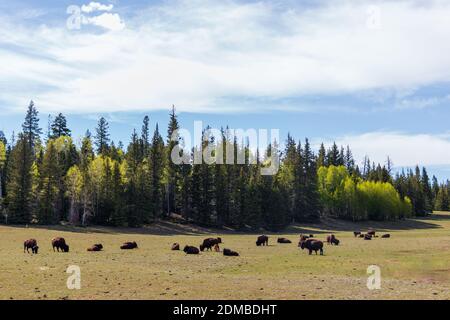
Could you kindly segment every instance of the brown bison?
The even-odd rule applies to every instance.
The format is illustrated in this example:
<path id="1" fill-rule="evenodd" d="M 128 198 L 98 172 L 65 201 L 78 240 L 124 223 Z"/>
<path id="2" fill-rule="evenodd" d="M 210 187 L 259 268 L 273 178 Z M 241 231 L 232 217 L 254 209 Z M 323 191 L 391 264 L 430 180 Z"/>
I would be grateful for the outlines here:
<path id="1" fill-rule="evenodd" d="M 372 235 L 368 234 L 365 234 L 364 236 L 364 240 L 372 240 Z"/>
<path id="2" fill-rule="evenodd" d="M 58 253 L 61 249 L 61 252 L 69 252 L 69 247 L 66 243 L 64 238 L 60 237 L 55 237 L 57 238 L 52 239 L 51 244 L 52 242 L 52 247 L 54 252 L 56 247 Z"/>
<path id="3" fill-rule="evenodd" d="M 364 238 L 365 236 L 365 234 L 361 233 L 359 234 L 359 238 Z"/>
<path id="4" fill-rule="evenodd" d="M 239 256 L 239 253 L 236 252 L 226 248 L 224 248 L 223 253 L 224 256 Z"/>
<path id="5" fill-rule="evenodd" d="M 390 238 L 390 234 L 384 234 L 380 237 L 383 238 Z"/>
<path id="6" fill-rule="evenodd" d="M 291 240 L 290 240 L 286 238 L 278 238 L 277 241 L 279 243 L 285 244 L 292 243 Z"/>
<path id="7" fill-rule="evenodd" d="M 320 251 L 320 255 L 323 255 L 323 242 L 318 240 L 312 239 L 308 239 L 306 240 L 301 242 L 300 245 L 301 249 L 304 250 L 305 248 L 309 250 L 309 255 L 313 254 L 312 253 L 314 250 L 317 256 L 317 251 Z"/>
<path id="8" fill-rule="evenodd" d="M 199 254 L 199 249 L 193 246 L 190 246 L 186 245 L 183 250 L 186 254 Z"/>
<path id="9" fill-rule="evenodd" d="M 269 237 L 265 235 L 262 235 L 257 238 L 256 245 L 259 246 L 263 245 L 264 246 L 268 246 L 268 243 Z"/>
<path id="10" fill-rule="evenodd" d="M 208 239 L 204 239 L 203 243 L 199 246 L 201 251 L 204 251 L 205 249 L 213 251 L 212 250 L 212 248 L 217 244 L 222 243 L 222 242 L 221 238 L 206 238 Z"/>
<path id="11" fill-rule="evenodd" d="M 327 236 L 327 243 L 333 245 L 333 244 L 335 245 L 339 245 L 340 241 L 341 240 L 339 240 L 335 237 L 336 236 L 332 234 Z"/>
<path id="12" fill-rule="evenodd" d="M 37 241 L 34 239 L 29 239 L 24 242 L 24 252 L 25 254 L 25 249 L 29 254 L 29 249 L 31 249 L 33 254 L 37 254 L 38 252 L 39 247 L 37 245 Z"/>
<path id="13" fill-rule="evenodd" d="M 174 243 L 171 248 L 171 250 L 180 250 L 180 245 L 178 243 Z"/>
<path id="14" fill-rule="evenodd" d="M 372 236 L 375 236 L 376 233 L 375 230 L 371 229 L 369 229 L 367 233 L 368 234 Z"/>
<path id="15" fill-rule="evenodd" d="M 353 232 L 354 236 L 355 237 L 356 237 L 362 234 L 361 233 L 360 231 L 355 231 Z"/>
<path id="16" fill-rule="evenodd" d="M 126 250 L 138 248 L 138 247 L 137 243 L 133 241 L 134 242 L 126 242 L 119 248 L 125 250 Z"/>
<path id="17" fill-rule="evenodd" d="M 87 249 L 87 251 L 95 252 L 102 251 L 103 247 L 102 244 L 94 244 L 93 246 Z"/>

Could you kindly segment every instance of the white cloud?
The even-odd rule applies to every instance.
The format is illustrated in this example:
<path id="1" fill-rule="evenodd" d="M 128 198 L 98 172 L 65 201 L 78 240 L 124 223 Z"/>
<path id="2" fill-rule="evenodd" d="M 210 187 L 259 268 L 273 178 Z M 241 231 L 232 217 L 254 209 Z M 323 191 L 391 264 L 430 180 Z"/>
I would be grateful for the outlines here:
<path id="1" fill-rule="evenodd" d="M 7 105 L 23 108 L 22 102 L 34 97 L 42 111 L 58 110 L 76 112 L 140 110 L 161 109 L 175 103 L 179 110 L 219 112 L 237 107 L 222 104 L 223 99 L 248 98 L 275 100 L 280 98 L 312 95 L 357 93 L 368 90 L 382 90 L 403 92 L 432 84 L 450 81 L 450 55 L 444 53 L 450 52 L 450 3 L 445 1 L 432 1 L 424 5 L 416 1 L 377 1 L 381 19 L 378 28 L 367 28 L 368 8 L 372 1 L 325 1 L 319 6 L 307 8 L 258 2 L 247 3 L 207 1 L 177 1 L 153 6 L 132 17 L 127 17 L 127 29 L 118 15 L 106 12 L 91 20 L 93 24 L 121 32 L 90 33 L 43 26 L 26 27 L 4 17 L 0 17 L 0 69 L 0 97 Z M 11 86 L 17 89 L 10 93 Z"/>
<path id="2" fill-rule="evenodd" d="M 112 31 L 119 31 L 124 29 L 125 28 L 125 24 L 117 13 L 111 14 L 113 13 L 103 13 L 103 14 L 93 17 L 87 17 L 86 19 L 88 24 L 96 25 Z"/>
<path id="3" fill-rule="evenodd" d="M 114 5 L 112 4 L 106 5 L 96 2 L 90 2 L 90 3 L 86 5 L 82 5 L 81 10 L 83 12 L 87 13 L 91 13 L 97 11 L 111 11 L 114 7 Z"/>
<path id="4" fill-rule="evenodd" d="M 359 135 L 350 135 L 337 138 L 335 142 L 339 145 L 350 145 L 355 158 L 359 161 L 362 161 L 366 155 L 374 162 L 382 164 L 386 162 L 388 156 L 394 160 L 395 167 L 411 167 L 416 165 L 431 166 L 450 165 L 450 134 L 435 135 L 429 134 L 407 134 L 399 132 L 371 132 Z M 328 145 L 333 142 L 329 140 Z"/>

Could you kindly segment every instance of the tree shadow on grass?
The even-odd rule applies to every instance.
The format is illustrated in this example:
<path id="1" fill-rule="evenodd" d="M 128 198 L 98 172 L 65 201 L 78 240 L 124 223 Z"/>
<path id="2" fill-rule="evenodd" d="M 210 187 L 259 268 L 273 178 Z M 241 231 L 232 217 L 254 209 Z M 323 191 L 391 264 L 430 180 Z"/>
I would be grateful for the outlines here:
<path id="1" fill-rule="evenodd" d="M 97 226 L 81 227 L 66 225 L 43 226 L 37 225 L 22 226 L 12 225 L 8 225 L 8 227 L 24 229 L 29 228 L 54 231 L 90 234 L 115 234 L 177 236 L 197 236 L 204 235 L 206 236 L 234 234 L 239 235 L 255 235 L 267 234 L 268 236 L 285 235 L 314 234 L 325 234 L 333 232 L 347 232 L 360 231 L 364 232 L 369 229 L 373 229 L 380 232 L 421 229 L 436 229 L 443 228 L 440 222 L 450 221 L 450 212 L 439 212 L 430 216 L 394 221 L 369 221 L 355 222 L 328 218 L 324 218 L 318 223 L 314 223 L 294 224 L 279 232 L 261 231 L 237 231 L 230 229 L 222 229 L 203 227 L 187 224 L 182 224 L 166 221 L 161 221 L 145 227 L 139 228 L 121 228 Z"/>

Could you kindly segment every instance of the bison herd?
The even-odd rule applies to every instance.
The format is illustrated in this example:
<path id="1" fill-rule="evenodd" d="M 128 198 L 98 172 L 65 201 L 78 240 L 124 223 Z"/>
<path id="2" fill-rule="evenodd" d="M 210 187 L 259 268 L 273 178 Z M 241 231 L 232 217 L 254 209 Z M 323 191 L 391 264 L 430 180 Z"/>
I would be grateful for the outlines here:
<path id="1" fill-rule="evenodd" d="M 219 236 L 218 238 L 205 238 L 198 248 L 194 246 L 186 245 L 183 250 L 187 254 L 199 254 L 204 251 L 211 251 L 220 252 L 219 244 L 222 244 L 222 240 Z M 310 256 L 313 251 L 317 254 L 323 255 L 324 251 L 323 249 L 324 245 L 322 241 L 315 239 L 313 234 L 305 235 L 301 234 L 298 245 L 302 250 L 307 249 Z M 69 246 L 63 237 L 57 237 L 51 240 L 51 244 L 54 251 L 69 253 Z M 39 248 L 36 239 L 29 239 L 24 242 L 24 253 L 29 251 L 31 249 L 32 254 L 37 254 Z M 358 237 L 367 240 L 378 237 L 374 229 L 369 229 L 365 234 L 359 231 L 354 231 L 353 233 L 355 238 Z M 269 246 L 269 237 L 265 235 L 257 236 L 256 246 Z M 119 249 L 126 250 L 138 249 L 138 244 L 134 241 L 132 242 L 126 242 L 121 245 Z M 328 245 L 340 245 L 340 240 L 333 234 L 331 234 L 326 237 L 326 241 Z M 88 248 L 87 251 L 94 252 L 103 251 L 103 244 L 94 244 L 93 246 Z M 239 253 L 227 248 L 223 248 L 223 256 L 239 256 Z M 278 238 L 276 243 L 283 244 L 289 244 L 293 242 L 286 238 Z M 174 243 L 171 248 L 171 250 L 180 250 L 180 243 Z M 390 234 L 383 234 L 380 238 L 390 238 Z"/>

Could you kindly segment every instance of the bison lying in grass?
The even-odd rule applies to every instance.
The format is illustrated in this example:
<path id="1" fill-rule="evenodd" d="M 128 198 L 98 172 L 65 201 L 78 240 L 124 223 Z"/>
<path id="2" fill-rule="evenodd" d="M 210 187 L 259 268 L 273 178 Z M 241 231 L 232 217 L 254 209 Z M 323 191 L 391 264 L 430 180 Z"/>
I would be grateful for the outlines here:
<path id="1" fill-rule="evenodd" d="M 55 251 L 55 247 L 59 253 L 60 249 L 63 252 L 69 252 L 69 246 L 66 244 L 65 239 L 61 237 L 58 237 L 51 240 L 53 251 Z"/>
<path id="2" fill-rule="evenodd" d="M 269 237 L 265 235 L 262 235 L 257 238 L 256 245 L 259 246 L 263 245 L 264 246 L 268 246 L 268 243 Z"/>
<path id="3" fill-rule="evenodd" d="M 239 256 L 239 253 L 236 252 L 226 248 L 224 248 L 223 251 L 223 255 L 226 256 Z"/>
<path id="4" fill-rule="evenodd" d="M 171 250 L 180 250 L 180 245 L 178 243 L 174 243 L 171 248 Z"/>
<path id="5" fill-rule="evenodd" d="M 31 249 L 33 254 L 37 254 L 38 252 L 39 247 L 37 245 L 37 241 L 34 239 L 29 239 L 24 242 L 24 252 L 25 254 L 25 249 L 29 254 L 29 249 Z"/>
<path id="6" fill-rule="evenodd" d="M 390 234 L 384 234 L 380 237 L 383 238 L 390 238 Z"/>
<path id="7" fill-rule="evenodd" d="M 186 245 L 183 250 L 186 254 L 199 254 L 199 249 L 193 246 L 188 246 Z"/>
<path id="8" fill-rule="evenodd" d="M 301 241 L 300 244 L 301 249 L 304 250 L 305 248 L 309 250 L 309 255 L 313 254 L 312 253 L 314 250 L 317 256 L 317 251 L 320 251 L 320 255 L 323 255 L 323 242 L 318 240 L 312 239 L 306 239 L 308 240 Z"/>
<path id="9" fill-rule="evenodd" d="M 103 247 L 103 245 L 101 244 L 94 244 L 93 246 L 87 249 L 87 251 L 94 252 L 102 251 Z"/>
<path id="10" fill-rule="evenodd" d="M 134 242 L 126 242 L 119 248 L 122 249 L 126 250 L 138 248 L 137 243 L 133 241 Z"/>
<path id="11" fill-rule="evenodd" d="M 278 238 L 277 241 L 278 243 L 287 244 L 292 243 L 291 240 L 284 238 Z"/>

